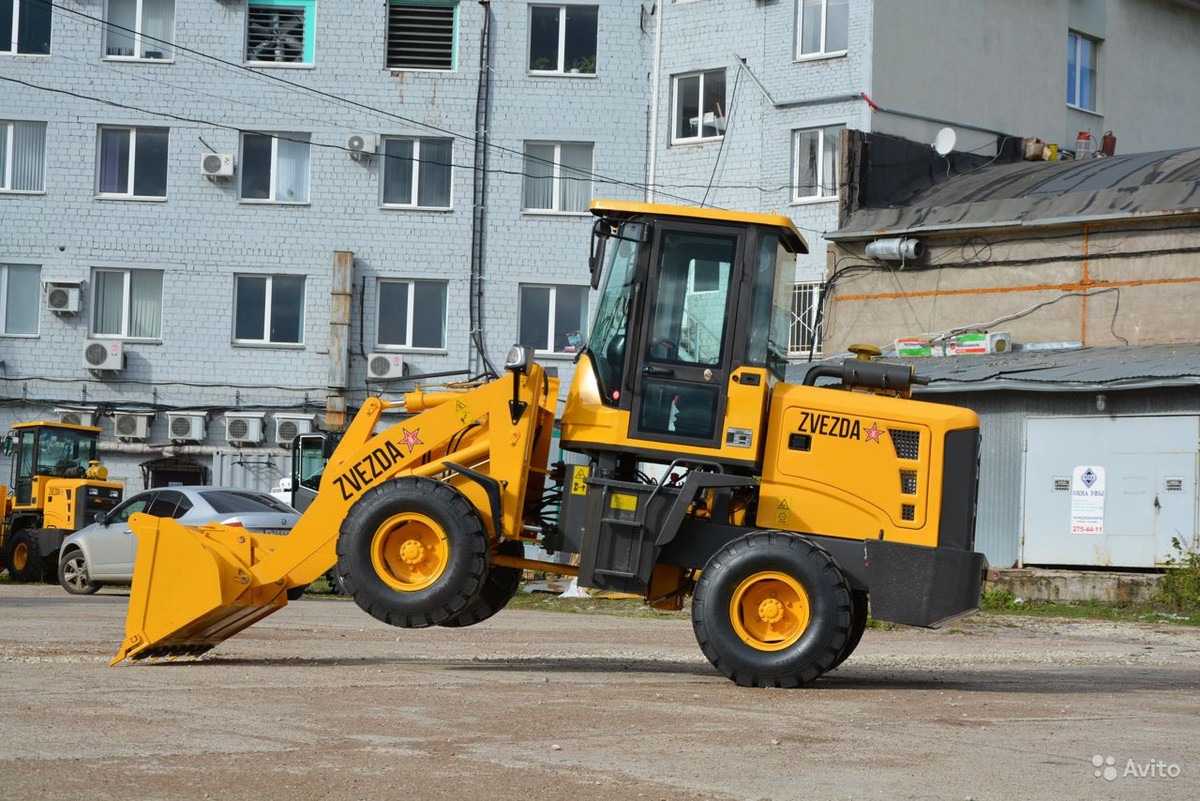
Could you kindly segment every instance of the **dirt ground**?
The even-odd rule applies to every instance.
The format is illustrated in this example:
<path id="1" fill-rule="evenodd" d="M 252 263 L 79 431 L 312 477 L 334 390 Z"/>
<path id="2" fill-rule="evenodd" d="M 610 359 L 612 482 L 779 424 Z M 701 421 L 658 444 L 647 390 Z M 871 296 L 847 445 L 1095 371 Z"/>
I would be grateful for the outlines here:
<path id="1" fill-rule="evenodd" d="M 0 798 L 608 799 L 993 798 L 1200 798 L 1200 630 L 1173 625 L 976 617 L 947 630 L 868 630 L 860 648 L 843 667 L 805 690 L 742 690 L 716 674 L 701 656 L 686 617 L 638 618 L 513 609 L 471 629 L 407 631 L 388 628 L 341 599 L 302 599 L 195 662 L 105 665 L 122 640 L 127 597 L 117 589 L 81 599 L 54 587 L 0 584 Z"/>

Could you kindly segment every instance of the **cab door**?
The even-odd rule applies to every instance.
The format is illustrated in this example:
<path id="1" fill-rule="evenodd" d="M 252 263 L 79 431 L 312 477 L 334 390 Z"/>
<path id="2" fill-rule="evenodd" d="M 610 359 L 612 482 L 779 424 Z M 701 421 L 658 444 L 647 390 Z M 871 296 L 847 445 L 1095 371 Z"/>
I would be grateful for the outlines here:
<path id="1" fill-rule="evenodd" d="M 647 280 L 647 294 L 634 365 L 634 400 L 630 418 L 629 438 L 720 448 L 740 282 L 737 266 L 743 262 L 744 229 L 680 223 L 657 224 Z"/>
<path id="2" fill-rule="evenodd" d="M 18 430 L 13 463 L 13 483 L 16 506 L 29 506 L 34 502 L 32 497 L 34 473 L 36 462 L 36 446 L 38 429 L 31 428 Z"/>

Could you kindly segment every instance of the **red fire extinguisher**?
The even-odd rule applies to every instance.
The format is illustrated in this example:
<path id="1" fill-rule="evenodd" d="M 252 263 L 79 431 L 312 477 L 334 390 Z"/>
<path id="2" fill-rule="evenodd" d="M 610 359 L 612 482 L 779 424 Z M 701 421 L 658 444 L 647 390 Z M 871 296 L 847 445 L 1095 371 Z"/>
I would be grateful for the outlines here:
<path id="1" fill-rule="evenodd" d="M 1101 150 L 1105 156 L 1112 156 L 1115 154 L 1116 138 L 1112 131 L 1110 130 L 1103 135 L 1101 142 Z"/>

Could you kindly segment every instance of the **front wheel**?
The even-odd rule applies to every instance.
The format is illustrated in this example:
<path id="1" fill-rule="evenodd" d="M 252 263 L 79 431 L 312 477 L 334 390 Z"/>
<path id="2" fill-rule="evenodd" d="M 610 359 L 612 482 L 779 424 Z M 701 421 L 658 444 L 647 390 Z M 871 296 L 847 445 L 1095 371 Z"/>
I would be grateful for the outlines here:
<path id="1" fill-rule="evenodd" d="M 79 595 L 87 595 L 94 594 L 100 589 L 100 585 L 95 583 L 90 580 L 85 556 L 81 550 L 73 550 L 62 557 L 59 563 L 57 572 L 59 584 L 70 594 Z"/>
<path id="2" fill-rule="evenodd" d="M 454 628 L 470 626 L 488 619 L 504 608 L 518 591 L 522 580 L 523 572 L 521 568 L 500 566 L 492 564 L 488 566 L 487 577 L 477 597 L 457 614 L 438 625 Z M 522 543 L 512 540 L 505 540 L 495 550 L 498 555 L 518 557 L 523 556 L 524 550 Z"/>
<path id="3" fill-rule="evenodd" d="M 12 543 L 8 552 L 8 568 L 10 576 L 14 582 L 41 582 L 44 576 L 44 564 L 36 538 L 36 534 L 30 529 L 22 529 L 12 534 Z"/>
<path id="4" fill-rule="evenodd" d="M 483 523 L 473 505 L 456 488 L 429 478 L 407 476 L 390 481 L 365 493 L 351 508 L 342 525 L 337 542 L 338 570 L 345 590 L 363 610 L 385 623 L 406 628 L 419 628 L 441 624 L 463 611 L 479 595 L 487 574 L 487 539 Z"/>
<path id="5" fill-rule="evenodd" d="M 700 647 L 714 667 L 741 686 L 795 687 L 812 681 L 833 667 L 851 635 L 852 613 L 850 592 L 844 575 L 827 552 L 801 536 L 780 532 L 754 532 L 729 542 L 714 554 L 702 571 L 696 587 L 692 608 L 693 624 Z"/>

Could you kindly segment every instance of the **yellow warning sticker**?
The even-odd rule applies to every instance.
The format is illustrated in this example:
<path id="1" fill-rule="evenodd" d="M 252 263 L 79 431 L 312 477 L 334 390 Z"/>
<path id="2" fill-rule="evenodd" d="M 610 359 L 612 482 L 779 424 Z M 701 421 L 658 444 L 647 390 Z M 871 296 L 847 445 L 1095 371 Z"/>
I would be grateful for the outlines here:
<path id="1" fill-rule="evenodd" d="M 637 508 L 637 496 L 617 493 L 614 493 L 611 497 L 610 506 L 615 509 L 634 512 Z"/>
<path id="2" fill-rule="evenodd" d="M 587 485 L 585 480 L 590 474 L 589 467 L 584 465 L 577 465 L 572 468 L 572 476 L 570 493 L 576 495 L 587 495 Z"/>
<path id="3" fill-rule="evenodd" d="M 465 425 L 470 420 L 471 412 L 469 406 L 461 400 L 455 400 L 455 414 L 460 423 Z"/>

